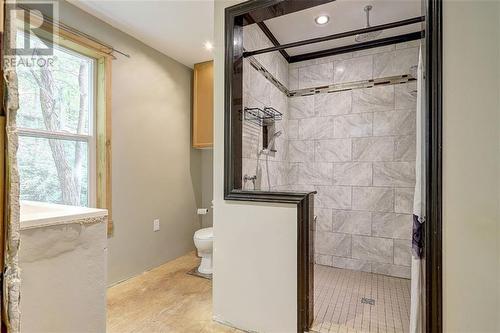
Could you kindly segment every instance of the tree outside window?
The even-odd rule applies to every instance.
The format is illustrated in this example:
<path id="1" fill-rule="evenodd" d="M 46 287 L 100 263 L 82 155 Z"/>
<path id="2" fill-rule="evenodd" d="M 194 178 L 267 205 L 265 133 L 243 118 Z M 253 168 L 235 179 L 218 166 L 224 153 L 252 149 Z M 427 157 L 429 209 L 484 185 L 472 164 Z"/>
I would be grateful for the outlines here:
<path id="1" fill-rule="evenodd" d="M 21 200 L 29 200 L 81 206 L 92 205 L 94 188 L 93 181 L 95 150 L 94 112 L 95 108 L 95 60 L 60 46 L 54 46 L 54 53 L 51 61 L 44 66 L 24 66 L 18 62 L 17 68 L 20 106 L 17 116 L 17 124 L 19 128 L 19 142 L 18 159 L 20 179 Z M 19 32 L 18 40 L 24 38 L 23 33 Z"/>

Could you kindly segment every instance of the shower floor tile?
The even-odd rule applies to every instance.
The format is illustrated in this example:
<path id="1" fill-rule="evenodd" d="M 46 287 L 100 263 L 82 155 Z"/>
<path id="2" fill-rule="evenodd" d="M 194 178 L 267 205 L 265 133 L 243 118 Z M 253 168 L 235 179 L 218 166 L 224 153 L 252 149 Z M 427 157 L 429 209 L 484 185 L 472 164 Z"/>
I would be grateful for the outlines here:
<path id="1" fill-rule="evenodd" d="M 314 319 L 312 331 L 322 333 L 339 332 L 409 332 L 410 301 L 410 280 L 363 272 L 317 265 L 315 265 Z"/>

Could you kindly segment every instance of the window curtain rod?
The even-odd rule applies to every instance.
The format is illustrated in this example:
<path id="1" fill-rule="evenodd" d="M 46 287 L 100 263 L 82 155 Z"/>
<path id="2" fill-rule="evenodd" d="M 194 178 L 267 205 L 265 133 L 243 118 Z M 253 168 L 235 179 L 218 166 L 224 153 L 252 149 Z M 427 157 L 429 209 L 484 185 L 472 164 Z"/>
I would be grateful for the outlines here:
<path id="1" fill-rule="evenodd" d="M 350 31 L 326 36 L 309 39 L 276 46 L 266 48 L 258 50 L 251 51 L 247 51 L 243 53 L 243 57 L 247 57 L 260 54 L 291 48 L 317 43 L 323 42 L 331 40 L 353 36 L 360 34 L 394 28 L 412 24 L 419 23 L 425 21 L 425 16 L 421 16 L 412 18 L 394 22 L 360 29 Z"/>
<path id="2" fill-rule="evenodd" d="M 67 31 L 78 36 L 83 37 L 92 41 L 110 50 L 109 55 L 116 59 L 113 54 L 115 52 L 128 58 L 130 58 L 130 55 L 119 50 L 114 48 L 114 47 L 91 36 L 61 22 L 57 22 L 50 18 L 44 15 L 41 18 L 40 15 L 34 14 L 30 12 L 32 16 L 33 15 L 54 26 L 59 29 Z M 29 12 L 30 8 L 22 5 L 17 5 L 17 7 L 25 11 Z"/>

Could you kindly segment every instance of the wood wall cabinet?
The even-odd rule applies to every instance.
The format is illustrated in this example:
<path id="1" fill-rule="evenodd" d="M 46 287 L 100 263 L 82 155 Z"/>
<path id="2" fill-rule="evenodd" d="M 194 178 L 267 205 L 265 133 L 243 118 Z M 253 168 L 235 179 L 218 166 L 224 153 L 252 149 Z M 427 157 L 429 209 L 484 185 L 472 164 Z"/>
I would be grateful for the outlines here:
<path id="1" fill-rule="evenodd" d="M 194 148 L 206 148 L 213 147 L 213 65 L 213 61 L 209 61 L 207 62 L 199 63 L 194 65 L 193 94 L 193 117 L 192 134 L 193 132 L 192 142 Z"/>

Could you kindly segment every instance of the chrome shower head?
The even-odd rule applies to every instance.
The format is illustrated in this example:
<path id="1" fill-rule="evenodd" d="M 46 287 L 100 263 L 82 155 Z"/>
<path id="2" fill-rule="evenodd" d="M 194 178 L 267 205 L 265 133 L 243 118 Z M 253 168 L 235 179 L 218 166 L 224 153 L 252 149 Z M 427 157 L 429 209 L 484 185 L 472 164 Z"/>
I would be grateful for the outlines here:
<path id="1" fill-rule="evenodd" d="M 372 40 L 379 36 L 383 31 L 381 30 L 379 31 L 375 31 L 359 34 L 355 36 L 355 41 L 358 42 L 364 42 Z M 373 8 L 373 6 L 371 5 L 367 5 L 363 8 L 366 14 L 366 28 L 370 28 L 370 12 Z"/>
<path id="2" fill-rule="evenodd" d="M 278 131 L 272 134 L 271 138 L 268 143 L 268 146 L 272 148 L 273 151 L 277 151 L 273 148 L 273 146 L 277 137 L 281 136 L 282 132 L 281 130 L 279 131 Z"/>
<path id="3" fill-rule="evenodd" d="M 268 154 L 270 152 L 277 152 L 277 151 L 274 146 L 276 138 L 282 135 L 282 131 L 280 130 L 281 131 L 274 132 L 270 137 L 268 140 L 266 148 L 262 149 L 260 153 L 264 153 Z"/>

